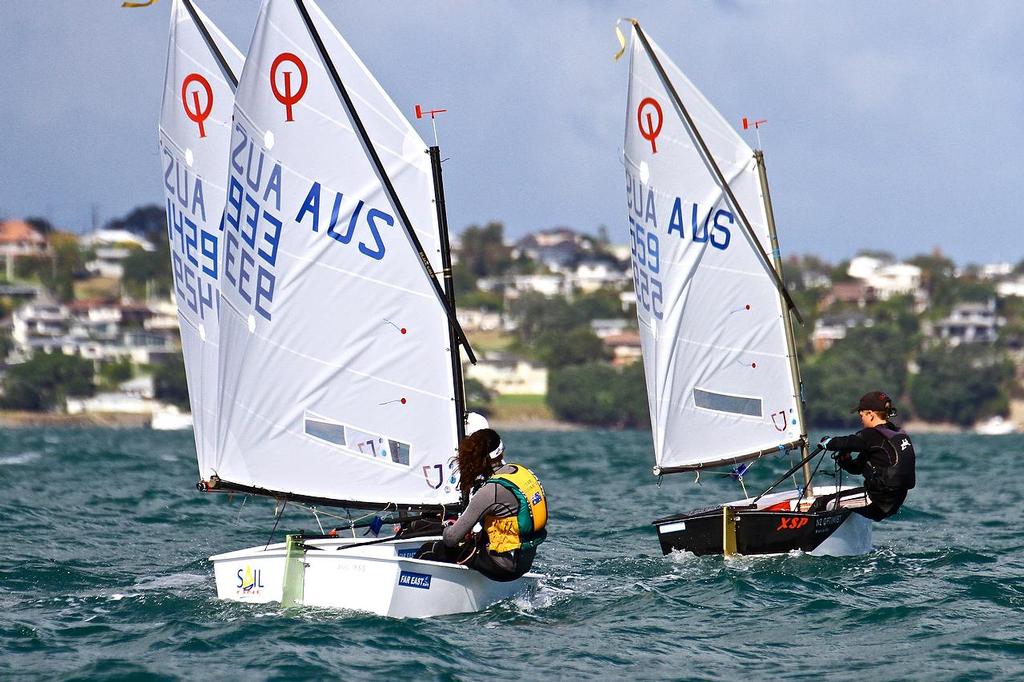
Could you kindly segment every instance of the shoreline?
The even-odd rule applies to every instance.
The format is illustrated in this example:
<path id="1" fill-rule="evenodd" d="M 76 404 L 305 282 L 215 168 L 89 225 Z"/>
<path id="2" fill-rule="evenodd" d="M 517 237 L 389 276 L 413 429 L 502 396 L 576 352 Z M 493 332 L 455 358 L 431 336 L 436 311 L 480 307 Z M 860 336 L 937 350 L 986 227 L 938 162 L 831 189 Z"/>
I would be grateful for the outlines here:
<path id="1" fill-rule="evenodd" d="M 17 411 L 0 411 L 0 428 L 8 429 L 53 427 L 62 428 L 108 428 L 117 429 L 150 428 L 151 414 L 113 413 L 84 413 L 75 415 L 43 412 Z"/>
<path id="2" fill-rule="evenodd" d="M 118 429 L 149 428 L 151 416 L 147 414 L 109 413 L 87 413 L 72 415 L 41 412 L 15 411 L 0 411 L 0 427 L 5 429 L 50 427 L 59 428 L 107 428 Z M 591 430 L 605 430 L 612 427 L 597 427 L 552 419 L 530 417 L 518 420 L 498 419 L 490 422 L 492 428 L 499 431 L 531 431 L 576 432 Z M 972 433 L 972 429 L 949 423 L 910 420 L 902 423 L 909 433 L 945 434 Z M 812 427 L 811 431 L 821 431 L 821 429 Z"/>

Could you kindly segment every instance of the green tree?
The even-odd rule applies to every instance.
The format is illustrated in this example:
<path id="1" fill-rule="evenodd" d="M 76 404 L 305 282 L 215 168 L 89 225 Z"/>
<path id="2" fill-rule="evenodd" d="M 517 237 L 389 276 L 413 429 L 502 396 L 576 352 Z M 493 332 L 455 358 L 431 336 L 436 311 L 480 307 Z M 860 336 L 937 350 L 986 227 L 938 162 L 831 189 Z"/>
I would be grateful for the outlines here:
<path id="1" fill-rule="evenodd" d="M 25 222 L 38 232 L 44 236 L 54 232 L 55 228 L 53 226 L 47 219 L 39 217 L 29 217 L 24 220 Z"/>
<path id="2" fill-rule="evenodd" d="M 578 365 L 608 360 L 610 356 L 601 339 L 597 337 L 589 326 L 579 326 L 566 333 L 550 331 L 542 333 L 534 343 L 535 353 L 539 360 L 549 369 L 557 369 L 573 365 Z"/>
<path id="3" fill-rule="evenodd" d="M 123 217 L 110 220 L 106 225 L 106 229 L 122 229 L 143 237 L 152 242 L 162 239 L 166 241 L 167 226 L 165 209 L 161 205 L 151 204 L 135 208 Z"/>
<path id="4" fill-rule="evenodd" d="M 62 408 L 67 397 L 92 395 L 95 390 L 93 383 L 93 366 L 91 362 L 78 356 L 37 352 L 27 362 L 9 367 L 3 382 L 4 394 L 0 402 L 5 408 L 38 411 Z"/>
<path id="5" fill-rule="evenodd" d="M 493 393 L 485 387 L 483 383 L 478 380 L 471 378 L 466 378 L 464 381 L 465 401 L 467 410 L 479 413 L 485 416 L 489 416 L 493 411 Z"/>
<path id="6" fill-rule="evenodd" d="M 520 321 L 515 335 L 522 345 L 528 345 L 543 332 L 566 332 L 578 325 L 580 318 L 570 302 L 561 297 L 547 297 L 537 292 L 526 292 L 510 303 L 513 315 Z"/>
<path id="7" fill-rule="evenodd" d="M 156 251 L 149 252 L 139 249 L 134 249 L 123 262 L 123 284 L 130 294 L 137 298 L 141 298 L 147 293 L 147 285 L 151 286 L 153 295 L 169 295 L 173 282 L 171 268 L 169 245 L 165 238 L 156 241 Z"/>
<path id="8" fill-rule="evenodd" d="M 576 319 L 587 322 L 597 319 L 610 319 L 619 318 L 623 316 L 619 292 L 605 287 L 589 293 L 577 295 L 571 303 Z"/>
<path id="9" fill-rule="evenodd" d="M 460 237 L 460 248 L 458 254 L 459 269 L 470 273 L 476 279 L 504 274 L 511 264 L 511 249 L 504 244 L 503 224 L 499 222 L 491 222 L 483 226 L 471 225 L 464 230 Z"/>
<path id="10" fill-rule="evenodd" d="M 1014 378 L 1014 365 L 1004 354 L 989 347 L 974 345 L 963 345 L 951 348 L 940 345 L 921 353 L 917 360 L 920 372 L 911 379 L 910 394 L 916 416 L 931 421 L 952 422 L 966 427 L 981 419 L 999 414 L 1007 414 L 1010 388 Z"/>
<path id="11" fill-rule="evenodd" d="M 154 376 L 154 393 L 156 398 L 163 402 L 172 404 L 182 408 L 188 409 L 190 405 L 183 357 L 179 355 L 170 360 L 157 366 Z"/>
<path id="12" fill-rule="evenodd" d="M 126 358 L 119 360 L 102 362 L 98 373 L 103 385 L 110 388 L 115 388 L 121 383 L 130 380 L 133 376 L 133 366 L 130 359 Z"/>
<path id="13" fill-rule="evenodd" d="M 614 367 L 604 364 L 590 364 L 573 366 L 550 372 L 548 386 L 547 403 L 557 417 L 567 421 L 598 426 L 615 425 L 621 418 L 620 397 L 617 392 L 619 373 Z"/>
<path id="14" fill-rule="evenodd" d="M 883 390 L 894 396 L 902 396 L 905 390 L 908 362 L 912 348 L 912 340 L 906 339 L 897 327 L 891 324 L 877 324 L 873 327 L 852 329 L 848 332 L 847 337 L 839 341 L 828 350 L 810 359 L 802 368 L 804 390 L 807 401 L 806 417 L 809 424 L 820 427 L 840 427 L 854 423 L 850 410 L 860 396 L 871 390 Z"/>
<path id="15" fill-rule="evenodd" d="M 549 373 L 547 403 L 557 417 L 567 421 L 595 426 L 623 428 L 645 427 L 650 424 L 642 364 L 636 363 L 621 370 L 606 364 L 595 363 L 566 367 Z"/>
<path id="16" fill-rule="evenodd" d="M 62 232 L 51 232 L 49 239 L 49 243 L 52 254 L 52 267 L 49 272 L 44 274 L 43 282 L 54 294 L 61 301 L 66 302 L 74 299 L 74 279 L 85 270 L 84 261 L 77 239 L 74 235 Z"/>

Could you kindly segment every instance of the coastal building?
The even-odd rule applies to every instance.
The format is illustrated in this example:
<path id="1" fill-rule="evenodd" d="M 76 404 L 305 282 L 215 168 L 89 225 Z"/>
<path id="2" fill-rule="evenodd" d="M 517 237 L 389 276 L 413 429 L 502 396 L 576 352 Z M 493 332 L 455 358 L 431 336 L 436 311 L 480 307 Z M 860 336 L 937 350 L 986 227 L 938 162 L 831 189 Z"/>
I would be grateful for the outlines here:
<path id="1" fill-rule="evenodd" d="M 22 257 L 37 257 L 48 256 L 49 252 L 46 238 L 41 233 L 26 222 L 21 220 L 2 220 L 0 224 L 0 258 L 4 263 L 4 270 L 7 281 L 13 280 L 15 275 L 15 260 Z"/>
<path id="2" fill-rule="evenodd" d="M 464 331 L 496 331 L 502 329 L 502 317 L 501 313 L 480 308 L 474 309 L 456 308 L 456 318 Z"/>
<path id="3" fill-rule="evenodd" d="M 984 303 L 963 303 L 955 305 L 950 315 L 934 324 L 932 328 L 932 335 L 950 345 L 978 343 L 992 343 L 997 339 L 999 327 L 1006 323 L 1004 319 L 996 315 L 994 299 Z"/>
<path id="4" fill-rule="evenodd" d="M 98 276 L 109 278 L 119 279 L 123 277 L 123 264 L 133 251 L 140 250 L 150 252 L 155 250 L 155 246 L 149 241 L 126 230 L 116 229 L 99 229 L 81 238 L 79 243 L 83 250 L 92 250 L 95 258 L 85 264 L 86 270 Z"/>
<path id="5" fill-rule="evenodd" d="M 631 280 L 629 266 L 625 267 L 609 258 L 587 257 L 578 262 L 572 276 L 572 288 L 583 293 L 590 293 L 605 288 L 621 289 Z"/>
<path id="6" fill-rule="evenodd" d="M 877 297 L 873 288 L 861 281 L 839 282 L 834 284 L 819 304 L 821 308 L 826 309 L 837 303 L 852 303 L 863 309 L 867 304 L 877 301 Z"/>
<path id="7" fill-rule="evenodd" d="M 860 312 L 851 312 L 849 313 L 823 316 L 816 321 L 810 338 L 816 352 L 820 352 L 828 349 L 838 341 L 845 338 L 849 330 L 859 327 L 871 327 L 874 323 L 873 319 Z"/>
<path id="8" fill-rule="evenodd" d="M 49 351 L 58 349 L 61 341 L 68 333 L 72 321 L 67 306 L 49 303 L 32 303 L 15 310 L 12 316 L 12 338 L 17 345 L 30 353 L 38 349 Z"/>
<path id="9" fill-rule="evenodd" d="M 1006 279 L 996 284 L 996 292 L 997 296 L 1002 297 L 1014 296 L 1024 298 L 1024 275 L 1020 275 L 1015 278 Z"/>
<path id="10" fill-rule="evenodd" d="M 922 276 L 922 269 L 915 265 L 900 262 L 896 263 L 888 262 L 874 256 L 856 256 L 850 263 L 847 269 L 847 274 L 861 282 L 865 286 L 864 294 L 869 293 L 876 300 L 886 301 L 895 296 L 909 295 L 914 298 L 916 312 L 920 313 L 926 308 L 928 301 L 927 293 L 921 288 Z M 858 305 L 863 305 L 870 301 L 867 295 L 862 299 L 858 299 Z"/>
<path id="11" fill-rule="evenodd" d="M 560 273 L 545 273 L 543 274 L 522 274 L 483 278 L 477 281 L 478 288 L 484 291 L 497 292 L 502 292 L 507 299 L 516 299 L 523 293 L 533 292 L 548 296 L 568 295 L 571 291 L 571 287 L 567 285 L 567 277 Z"/>
<path id="12" fill-rule="evenodd" d="M 543 265 L 553 272 L 571 272 L 582 256 L 594 252 L 595 244 L 594 238 L 565 227 L 558 227 L 544 230 L 527 235 L 515 243 L 512 250 L 512 258 L 524 256 Z"/>
<path id="13" fill-rule="evenodd" d="M 505 353 L 487 353 L 474 365 L 466 365 L 465 376 L 478 381 L 489 390 L 501 395 L 543 395 L 547 393 L 547 384 L 548 372 L 546 368 L 533 365 L 529 361 Z"/>
<path id="14" fill-rule="evenodd" d="M 608 337 L 622 334 L 629 330 L 632 326 L 631 321 L 624 318 L 617 318 L 613 319 L 596 319 L 591 321 L 590 326 L 595 335 L 603 339 Z"/>
<path id="15" fill-rule="evenodd" d="M 642 359 L 641 338 L 637 331 L 624 331 L 623 332 L 606 336 L 602 338 L 603 345 L 610 353 L 612 357 L 611 363 L 616 366 L 623 366 L 635 363 Z"/>

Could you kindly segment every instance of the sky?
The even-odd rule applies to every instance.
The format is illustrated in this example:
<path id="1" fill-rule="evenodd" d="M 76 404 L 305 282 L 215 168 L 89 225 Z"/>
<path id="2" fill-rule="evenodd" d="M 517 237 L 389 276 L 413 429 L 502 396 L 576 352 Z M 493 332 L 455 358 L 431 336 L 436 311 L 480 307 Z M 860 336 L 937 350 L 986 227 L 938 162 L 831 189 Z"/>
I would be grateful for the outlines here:
<path id="1" fill-rule="evenodd" d="M 613 27 L 619 16 L 637 17 L 646 31 L 736 127 L 744 116 L 768 120 L 761 130 L 783 255 L 813 253 L 835 262 L 867 249 L 889 251 L 902 258 L 939 249 L 960 264 L 1024 260 L 1024 174 L 1020 158 L 1024 143 L 1024 2 L 882 1 L 557 2 L 379 1 L 362 3 L 320 0 L 320 5 L 409 119 L 416 104 L 450 110 L 439 119 L 449 220 L 453 230 L 498 219 L 512 238 L 559 225 L 593 233 L 604 225 L 615 242 L 627 241 L 622 151 L 628 59 L 612 61 L 618 46 Z M 3 0 L 0 26 L 0 218 L 45 217 L 62 229 L 79 232 L 127 213 L 137 205 L 163 202 L 157 133 L 171 0 L 143 9 L 121 9 L 119 0 Z M 259 9 L 257 0 L 196 0 L 198 4 L 244 53 Z M 428 122 L 416 123 L 425 141 L 433 139 Z"/>

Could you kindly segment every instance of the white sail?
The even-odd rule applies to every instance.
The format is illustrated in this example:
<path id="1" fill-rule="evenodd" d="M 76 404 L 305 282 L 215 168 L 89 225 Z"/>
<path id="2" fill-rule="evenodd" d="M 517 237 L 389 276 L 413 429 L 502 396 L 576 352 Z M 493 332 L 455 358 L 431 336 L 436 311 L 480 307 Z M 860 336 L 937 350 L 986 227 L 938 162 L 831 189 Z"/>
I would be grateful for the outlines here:
<path id="1" fill-rule="evenodd" d="M 264 1 L 236 96 L 224 233 L 219 398 L 218 478 L 233 484 L 301 496 L 367 504 L 435 505 L 456 503 L 459 495 L 450 478 L 449 461 L 457 451 L 456 416 L 446 314 L 389 198 L 295 0 Z M 435 269 L 440 270 L 440 247 L 427 146 L 317 6 L 308 0 L 304 4 Z"/>
<path id="2" fill-rule="evenodd" d="M 226 63 L 223 67 L 181 0 L 174 0 L 171 10 L 170 33 L 160 123 L 160 143 L 174 286 L 200 473 L 206 479 L 213 473 L 216 449 L 217 390 L 220 222 L 227 177 L 225 162 L 229 151 L 235 80 L 242 69 L 244 57 L 202 12 L 194 10 Z"/>
<path id="3" fill-rule="evenodd" d="M 645 50 L 634 27 L 632 39 L 624 152 L 634 279 L 657 467 L 662 470 L 723 464 L 798 440 L 801 434 L 795 389 L 787 348 L 782 303 L 769 267 L 747 235 Z M 697 89 L 654 43 L 650 43 L 740 204 L 764 250 L 771 252 L 768 226 L 753 151 Z"/>

